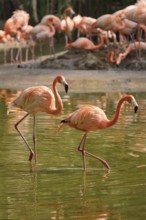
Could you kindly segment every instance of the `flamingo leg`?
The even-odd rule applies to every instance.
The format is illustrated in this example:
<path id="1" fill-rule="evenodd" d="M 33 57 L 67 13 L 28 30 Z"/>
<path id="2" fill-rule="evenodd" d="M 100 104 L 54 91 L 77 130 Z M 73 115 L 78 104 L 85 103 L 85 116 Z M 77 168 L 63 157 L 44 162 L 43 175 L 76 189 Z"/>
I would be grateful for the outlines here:
<path id="1" fill-rule="evenodd" d="M 97 156 L 92 154 L 89 152 L 85 151 L 85 142 L 87 134 L 85 133 L 78 147 L 78 149 L 81 153 L 82 152 L 83 157 L 84 171 L 86 171 L 86 167 L 85 154 L 86 154 L 98 160 L 108 169 L 110 169 L 110 167 L 106 161 Z"/>
<path id="2" fill-rule="evenodd" d="M 79 150 L 82 154 L 83 160 L 84 171 L 86 171 L 86 163 L 85 152 L 84 147 L 87 133 L 86 135 L 86 132 L 83 136 L 83 137 L 78 147 L 78 152 Z"/>
<path id="3" fill-rule="evenodd" d="M 19 134 L 22 138 L 30 152 L 29 161 L 31 161 L 33 157 L 34 153 L 27 141 L 26 139 L 18 128 L 18 125 L 30 114 L 28 113 L 23 117 L 15 124 L 15 128 Z"/>
<path id="4" fill-rule="evenodd" d="M 35 163 L 37 162 L 37 157 L 36 144 L 36 127 L 35 118 L 35 114 L 33 117 L 33 139 L 34 149 Z"/>
<path id="5" fill-rule="evenodd" d="M 99 157 L 97 157 L 97 156 L 90 153 L 86 151 L 85 152 L 86 154 L 91 156 L 96 159 L 97 159 L 108 169 L 110 169 L 110 167 L 107 162 Z"/>

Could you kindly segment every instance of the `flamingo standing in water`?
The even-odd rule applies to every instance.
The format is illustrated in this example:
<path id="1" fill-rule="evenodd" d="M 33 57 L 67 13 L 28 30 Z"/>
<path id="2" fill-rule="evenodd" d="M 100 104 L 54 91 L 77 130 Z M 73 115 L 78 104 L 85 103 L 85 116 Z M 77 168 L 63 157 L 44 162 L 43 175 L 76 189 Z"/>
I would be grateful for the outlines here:
<path id="1" fill-rule="evenodd" d="M 68 90 L 68 85 L 64 77 L 65 76 L 59 75 L 54 79 L 53 84 L 53 91 L 49 88 L 45 86 L 36 86 L 25 89 L 10 105 L 10 108 L 14 106 L 19 108 L 27 112 L 15 125 L 15 127 L 27 146 L 30 152 L 29 161 L 31 161 L 34 155 L 35 159 L 35 164 L 37 159 L 36 154 L 36 146 L 35 121 L 35 117 L 36 113 L 41 112 L 46 112 L 46 113 L 55 115 L 60 113 L 61 112 L 63 108 L 63 104 L 60 96 L 57 90 L 56 85 L 58 83 L 62 84 L 65 88 L 66 93 Z M 18 128 L 18 125 L 30 114 L 34 115 L 33 116 L 33 136 L 34 152 L 31 148 L 29 144 L 26 139 Z M 56 97 L 57 107 L 56 109 L 55 102 Z"/>
<path id="2" fill-rule="evenodd" d="M 135 113 L 136 113 L 138 109 L 138 105 L 135 99 L 132 95 L 126 95 L 119 100 L 116 111 L 112 119 L 110 121 L 107 117 L 103 110 L 96 106 L 91 105 L 87 105 L 83 106 L 69 115 L 66 119 L 62 120 L 60 125 L 59 130 L 63 127 L 67 125 L 69 126 L 77 129 L 84 132 L 83 138 L 82 139 L 78 147 L 78 150 L 82 153 L 83 159 L 84 171 L 86 171 L 86 157 L 85 159 L 86 154 L 94 158 L 99 160 L 107 169 L 110 169 L 110 167 L 106 161 L 97 156 L 96 156 L 85 150 L 85 145 L 86 137 L 88 132 L 103 129 L 110 127 L 116 123 L 119 117 L 121 107 L 123 102 L 127 101 L 129 103 L 134 105 L 134 109 Z"/>

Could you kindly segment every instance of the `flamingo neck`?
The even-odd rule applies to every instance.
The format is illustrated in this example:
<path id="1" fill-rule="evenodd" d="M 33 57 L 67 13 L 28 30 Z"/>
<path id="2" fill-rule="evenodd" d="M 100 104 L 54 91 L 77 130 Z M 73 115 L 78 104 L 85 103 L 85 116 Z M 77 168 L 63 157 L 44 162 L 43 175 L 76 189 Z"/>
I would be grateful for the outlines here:
<path id="1" fill-rule="evenodd" d="M 56 106 L 54 110 L 52 110 L 53 115 L 54 114 L 58 114 L 62 111 L 63 107 L 63 104 L 60 96 L 56 87 L 56 85 L 57 81 L 55 80 L 54 79 L 53 86 L 53 92 L 55 96 L 56 99 L 57 109 Z"/>
<path id="2" fill-rule="evenodd" d="M 94 45 L 96 46 L 92 49 L 95 50 L 103 46 L 104 42 L 104 38 L 103 40 L 102 36 L 98 45 Z"/>
<path id="3" fill-rule="evenodd" d="M 52 24 L 49 24 L 50 31 L 53 32 L 54 30 L 54 28 Z"/>
<path id="4" fill-rule="evenodd" d="M 120 113 L 121 107 L 124 101 L 125 101 L 125 97 L 121 98 L 123 99 L 119 99 L 121 100 L 119 101 L 117 106 L 116 111 L 112 119 L 107 122 L 107 127 L 109 127 L 115 124 L 118 120 Z"/>
<path id="5" fill-rule="evenodd" d="M 123 54 L 121 55 L 125 57 L 130 53 L 131 49 L 129 46 L 125 51 L 126 52 L 120 54 Z"/>
<path id="6" fill-rule="evenodd" d="M 63 14 L 64 19 L 66 20 L 67 16 L 67 14 L 68 10 L 65 10 L 65 12 Z"/>
<path id="7" fill-rule="evenodd" d="M 110 55 L 109 59 L 111 63 L 116 63 L 116 59 L 115 56 L 114 58 L 115 54 L 113 50 Z"/>

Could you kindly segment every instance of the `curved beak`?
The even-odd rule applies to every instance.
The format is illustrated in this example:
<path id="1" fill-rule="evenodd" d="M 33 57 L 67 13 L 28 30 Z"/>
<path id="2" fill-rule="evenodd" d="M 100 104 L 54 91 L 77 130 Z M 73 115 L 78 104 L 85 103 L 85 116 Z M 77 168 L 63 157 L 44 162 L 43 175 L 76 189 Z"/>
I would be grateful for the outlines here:
<path id="1" fill-rule="evenodd" d="M 132 103 L 134 106 L 134 112 L 135 114 L 138 110 L 138 105 L 135 99 L 134 100 L 133 98 Z"/>
<path id="2" fill-rule="evenodd" d="M 65 91 L 67 94 L 69 86 L 68 85 L 66 82 L 64 85 Z"/>
<path id="3" fill-rule="evenodd" d="M 68 92 L 68 88 L 69 88 L 68 84 L 64 78 L 63 81 L 62 79 L 60 83 L 64 86 L 64 87 L 66 94 Z"/>
<path id="4" fill-rule="evenodd" d="M 138 105 L 134 107 L 134 112 L 135 114 L 138 110 Z"/>

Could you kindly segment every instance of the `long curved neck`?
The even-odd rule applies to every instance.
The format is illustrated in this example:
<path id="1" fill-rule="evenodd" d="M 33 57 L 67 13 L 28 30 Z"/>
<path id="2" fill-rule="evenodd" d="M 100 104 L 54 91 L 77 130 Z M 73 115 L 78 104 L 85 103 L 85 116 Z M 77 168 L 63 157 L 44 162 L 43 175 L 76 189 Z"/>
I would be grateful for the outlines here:
<path id="1" fill-rule="evenodd" d="M 101 36 L 100 41 L 98 45 L 94 45 L 96 46 L 92 49 L 95 50 L 103 46 L 104 42 L 103 36 L 102 38 Z"/>
<path id="2" fill-rule="evenodd" d="M 121 54 L 125 57 L 130 53 L 131 49 L 132 51 L 131 47 L 128 47 L 125 51 L 125 52 Z"/>
<path id="3" fill-rule="evenodd" d="M 53 111 L 52 110 L 53 114 L 58 114 L 62 111 L 63 107 L 62 99 L 61 98 L 57 90 L 56 85 L 57 81 L 55 80 L 54 79 L 53 86 L 53 92 L 55 96 L 56 100 L 57 108 L 56 107 Z"/>
<path id="4" fill-rule="evenodd" d="M 63 14 L 64 19 L 66 20 L 67 16 L 68 9 L 66 9 Z"/>
<path id="5" fill-rule="evenodd" d="M 116 63 L 115 52 L 114 51 L 110 51 L 107 56 L 108 61 L 111 63 Z"/>
<path id="6" fill-rule="evenodd" d="M 115 124 L 118 120 L 121 108 L 122 104 L 125 100 L 124 96 L 121 100 L 120 98 L 120 102 L 119 100 L 116 110 L 116 111 L 112 119 L 107 122 L 107 127 L 109 127 Z"/>

